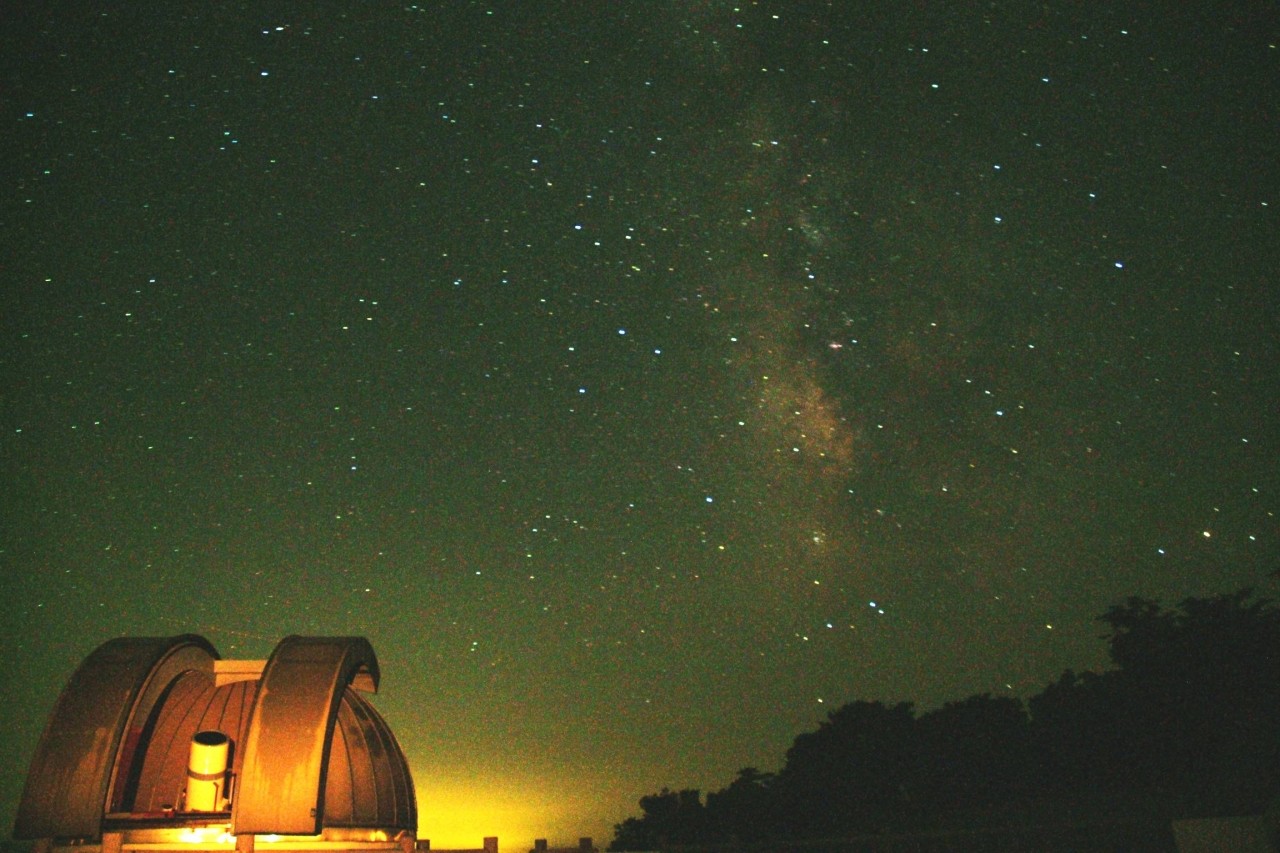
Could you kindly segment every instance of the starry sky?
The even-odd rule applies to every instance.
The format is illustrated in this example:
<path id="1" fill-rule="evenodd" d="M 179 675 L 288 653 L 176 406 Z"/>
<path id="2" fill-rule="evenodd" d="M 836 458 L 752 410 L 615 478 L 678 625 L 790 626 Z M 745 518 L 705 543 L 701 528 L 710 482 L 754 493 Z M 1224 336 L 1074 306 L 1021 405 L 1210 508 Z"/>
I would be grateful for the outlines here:
<path id="1" fill-rule="evenodd" d="M 3 689 L 0 818 L 10 827 L 25 768 L 56 695 L 83 656 L 111 636 L 203 633 L 227 658 L 263 658 L 285 633 L 366 635 L 379 655 L 384 683 L 376 699 L 414 767 L 424 837 L 437 845 L 607 839 L 641 796 L 666 786 L 720 789 L 744 766 L 777 769 L 792 738 L 850 700 L 915 701 L 922 710 L 979 692 L 1029 697 L 1064 670 L 1106 666 L 1101 611 L 1134 593 L 1166 602 L 1251 585 L 1272 593 L 1277 550 L 1277 287 L 1280 264 L 1280 19 L 1272 2 L 1158 4 L 752 2 L 454 2 L 433 3 L 16 4 L 1 37 L 0 420 Z"/>

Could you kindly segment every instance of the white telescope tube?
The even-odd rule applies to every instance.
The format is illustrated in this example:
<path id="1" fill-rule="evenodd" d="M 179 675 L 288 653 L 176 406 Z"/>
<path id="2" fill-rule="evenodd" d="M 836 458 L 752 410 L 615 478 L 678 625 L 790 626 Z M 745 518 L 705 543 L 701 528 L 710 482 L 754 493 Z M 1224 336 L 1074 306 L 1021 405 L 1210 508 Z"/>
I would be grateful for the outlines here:
<path id="1" fill-rule="evenodd" d="M 223 809 L 229 750 L 229 737 L 223 733 L 215 730 L 198 731 L 192 739 L 188 765 L 185 810 L 191 812 L 215 812 Z"/>

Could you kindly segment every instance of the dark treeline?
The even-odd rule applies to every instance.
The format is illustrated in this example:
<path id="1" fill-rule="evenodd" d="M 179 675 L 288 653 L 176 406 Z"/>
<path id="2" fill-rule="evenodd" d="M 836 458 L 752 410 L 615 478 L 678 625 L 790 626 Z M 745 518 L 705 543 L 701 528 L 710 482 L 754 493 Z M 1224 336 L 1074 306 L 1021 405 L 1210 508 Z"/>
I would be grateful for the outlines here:
<path id="1" fill-rule="evenodd" d="M 1280 790 L 1280 609 L 1246 591 L 1184 601 L 1172 611 L 1134 597 L 1102 614 L 1114 669 L 1100 674 L 1067 672 L 1027 702 L 983 693 L 918 715 L 910 703 L 852 702 L 829 714 L 827 721 L 796 738 L 777 774 L 744 768 L 728 786 L 703 798 L 697 790 L 666 791 L 641 798 L 642 815 L 617 824 L 611 850 L 653 850 L 665 845 L 760 842 L 1028 822 L 1062 821 L 1156 815 L 1167 818 L 1258 813 Z"/>

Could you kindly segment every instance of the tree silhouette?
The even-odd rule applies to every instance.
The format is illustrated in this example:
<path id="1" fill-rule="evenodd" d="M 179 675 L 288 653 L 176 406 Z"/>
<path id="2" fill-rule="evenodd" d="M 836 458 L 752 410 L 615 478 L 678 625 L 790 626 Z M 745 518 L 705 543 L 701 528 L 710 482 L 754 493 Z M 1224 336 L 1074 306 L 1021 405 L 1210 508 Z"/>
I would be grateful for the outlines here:
<path id="1" fill-rule="evenodd" d="M 919 753 L 917 787 L 923 799 L 936 809 L 972 808 L 1020 794 L 1031 762 L 1029 720 L 1021 701 L 1008 697 L 994 698 L 989 694 L 980 694 L 961 701 L 948 703 L 941 708 L 921 716 L 916 723 Z"/>
<path id="2" fill-rule="evenodd" d="M 660 793 L 641 797 L 640 804 L 643 814 L 642 818 L 629 818 L 615 826 L 615 838 L 608 849 L 617 851 L 656 850 L 671 844 L 690 844 L 707 840 L 705 815 L 699 791 L 690 789 L 673 792 L 665 788 Z"/>
<path id="3" fill-rule="evenodd" d="M 816 731 L 798 736 L 786 755 L 786 762 L 778 777 L 776 787 L 784 826 L 798 833 L 822 835 L 870 827 L 878 829 L 901 821 L 911 810 L 908 788 L 915 759 L 913 706 L 908 702 L 886 707 L 883 703 L 856 701 L 831 712 Z"/>
<path id="4" fill-rule="evenodd" d="M 1132 747 L 1131 759 L 1142 775 L 1138 781 L 1196 811 L 1219 812 L 1225 809 L 1253 809 L 1275 789 L 1280 730 L 1280 613 L 1265 600 L 1251 601 L 1252 589 L 1229 594 L 1184 600 L 1175 611 L 1162 611 L 1152 602 L 1134 598 L 1107 611 L 1101 619 L 1113 628 L 1109 638 L 1112 659 L 1119 667 L 1111 700 L 1121 711 L 1117 728 Z"/>
<path id="5" fill-rule="evenodd" d="M 1136 808 L 1162 818 L 1259 813 L 1280 789 L 1280 609 L 1246 591 L 1184 600 L 1173 610 L 1134 596 L 1101 614 L 1114 670 L 1099 674 L 1068 671 L 1023 705 L 1018 699 L 978 694 L 917 716 L 910 703 L 852 702 L 830 713 L 816 730 L 797 735 L 777 776 L 745 767 L 725 789 L 709 794 L 704 807 L 697 791 L 663 792 L 640 799 L 642 815 L 617 825 L 613 850 L 656 849 L 667 844 L 793 840 L 889 830 L 978 824 L 996 814 L 1088 814 L 1080 809 L 1107 808 L 1112 816 Z"/>
<path id="6" fill-rule="evenodd" d="M 740 770 L 736 779 L 726 789 L 708 794 L 706 806 L 710 834 L 715 838 L 735 840 L 749 843 L 766 840 L 776 835 L 777 816 L 774 808 L 775 796 L 771 787 L 776 779 L 773 773 L 762 773 L 752 766 Z"/>
<path id="7" fill-rule="evenodd" d="M 1031 718 L 1030 730 L 1034 753 L 1042 764 L 1039 786 L 1045 794 L 1053 795 L 1088 788 L 1111 788 L 1133 784 L 1126 771 L 1131 765 L 1125 740 L 1121 734 L 1116 673 L 1076 673 L 1067 669 L 1060 678 L 1027 702 Z M 1109 766 L 1112 772 L 1104 774 L 1103 769 Z"/>

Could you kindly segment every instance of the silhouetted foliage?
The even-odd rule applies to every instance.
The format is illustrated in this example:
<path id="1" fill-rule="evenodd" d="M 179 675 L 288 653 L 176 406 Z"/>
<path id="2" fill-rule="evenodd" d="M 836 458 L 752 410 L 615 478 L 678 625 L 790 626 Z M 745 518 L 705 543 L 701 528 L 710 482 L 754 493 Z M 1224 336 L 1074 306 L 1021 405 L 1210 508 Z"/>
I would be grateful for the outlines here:
<path id="1" fill-rule="evenodd" d="M 937 807 L 974 807 L 1017 795 L 1024 786 L 1024 776 L 1030 763 L 1030 726 L 1026 712 L 1020 700 L 1006 697 L 994 698 L 989 694 L 980 694 L 958 702 L 953 702 L 920 717 L 915 726 L 920 755 L 917 765 L 921 799 Z"/>
<path id="2" fill-rule="evenodd" d="M 1208 812 L 1235 809 L 1255 810 L 1275 787 L 1280 727 L 1280 613 L 1266 601 L 1251 601 L 1251 589 L 1236 593 L 1182 601 L 1177 611 L 1162 611 L 1152 602 L 1134 599 L 1110 609 L 1101 619 L 1111 626 L 1110 652 L 1119 669 L 1108 697 L 1119 713 L 1115 725 L 1133 763 L 1134 781 L 1189 808 Z"/>
<path id="3" fill-rule="evenodd" d="M 1120 727 L 1120 710 L 1114 701 L 1116 672 L 1077 674 L 1068 669 L 1059 679 L 1028 701 L 1032 742 L 1042 763 L 1041 787 L 1047 794 L 1057 794 L 1108 781 L 1111 787 L 1130 783 L 1124 771 L 1130 764 L 1122 758 L 1125 748 Z M 1104 759 L 1112 762 L 1111 774 L 1099 774 L 1099 768 Z"/>
<path id="4" fill-rule="evenodd" d="M 772 789 L 776 776 L 771 773 L 762 773 L 752 766 L 739 771 L 736 779 L 725 789 L 707 794 L 706 810 L 709 820 L 708 830 L 713 837 L 748 842 L 762 841 L 776 835 L 777 818 L 775 807 L 776 798 Z"/>
<path id="5" fill-rule="evenodd" d="M 798 735 L 788 753 L 773 790 L 777 791 L 781 828 L 794 834 L 827 835 L 866 826 L 879 828 L 903 817 L 908 804 L 906 787 L 915 758 L 913 709 L 909 703 L 887 706 L 879 702 L 852 702 L 831 713 L 815 732 Z"/>
<path id="6" fill-rule="evenodd" d="M 709 794 L 704 807 L 697 791 L 663 792 L 641 799 L 642 816 L 617 825 L 612 850 L 657 849 L 667 844 L 798 839 L 937 826 L 999 813 L 1034 819 L 1037 810 L 1058 806 L 1074 814 L 1097 803 L 1140 803 L 1168 818 L 1260 812 L 1280 788 L 1280 609 L 1246 591 L 1182 601 L 1174 610 L 1137 597 L 1111 607 L 1101 616 L 1115 669 L 1101 674 L 1066 672 L 1025 704 L 1014 698 L 978 694 L 917 716 L 910 703 L 852 702 L 830 713 L 816 730 L 797 735 L 777 775 L 746 767 L 726 789 Z"/>
<path id="7" fill-rule="evenodd" d="M 640 804 L 643 814 L 641 818 L 628 818 L 621 824 L 615 825 L 615 837 L 609 849 L 618 851 L 655 850 L 670 844 L 690 844 L 707 840 L 705 813 L 699 791 L 690 789 L 673 792 L 665 788 L 660 793 L 641 797 Z"/>

